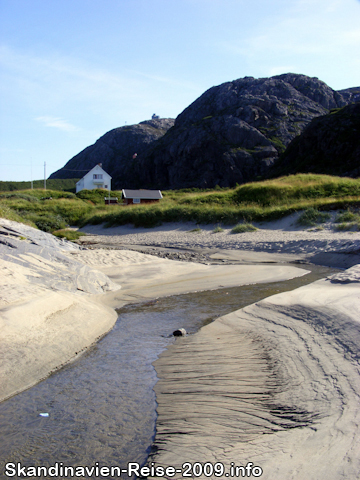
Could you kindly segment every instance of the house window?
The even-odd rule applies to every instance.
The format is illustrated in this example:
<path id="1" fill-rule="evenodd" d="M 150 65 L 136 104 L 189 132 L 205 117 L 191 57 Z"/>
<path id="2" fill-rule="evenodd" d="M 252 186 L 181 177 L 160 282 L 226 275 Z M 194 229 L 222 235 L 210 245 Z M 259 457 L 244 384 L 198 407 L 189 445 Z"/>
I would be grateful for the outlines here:
<path id="1" fill-rule="evenodd" d="M 108 187 L 108 185 L 104 185 L 104 188 L 107 189 Z"/>
<path id="2" fill-rule="evenodd" d="M 103 174 L 93 174 L 93 178 L 94 180 L 97 179 L 103 179 Z"/>
<path id="3" fill-rule="evenodd" d="M 134 204 L 140 204 L 140 198 L 134 198 L 133 201 Z"/>

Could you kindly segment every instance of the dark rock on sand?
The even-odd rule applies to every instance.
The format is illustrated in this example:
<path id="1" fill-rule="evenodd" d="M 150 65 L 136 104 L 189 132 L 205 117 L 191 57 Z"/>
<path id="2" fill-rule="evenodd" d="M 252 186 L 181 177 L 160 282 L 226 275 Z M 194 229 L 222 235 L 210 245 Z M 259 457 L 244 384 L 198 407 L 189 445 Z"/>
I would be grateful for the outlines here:
<path id="1" fill-rule="evenodd" d="M 186 336 L 186 330 L 183 328 L 179 328 L 181 329 L 178 329 L 173 332 L 173 336 Z"/>

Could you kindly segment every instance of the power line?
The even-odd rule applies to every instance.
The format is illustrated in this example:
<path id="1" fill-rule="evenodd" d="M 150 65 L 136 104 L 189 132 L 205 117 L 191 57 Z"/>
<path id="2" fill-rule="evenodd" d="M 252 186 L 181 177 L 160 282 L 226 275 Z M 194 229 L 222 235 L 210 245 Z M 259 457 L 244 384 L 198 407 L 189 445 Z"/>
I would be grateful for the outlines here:
<path id="1" fill-rule="evenodd" d="M 88 172 L 90 167 L 87 169 L 70 169 L 60 168 L 57 170 L 75 171 L 80 172 L 84 172 L 82 171 Z M 24 164 L 0 164 L 0 166 L 19 166 L 26 167 L 30 165 Z M 35 166 L 39 167 L 44 165 L 42 164 L 34 164 L 31 166 Z M 47 164 L 47 166 L 52 165 L 54 164 Z"/>

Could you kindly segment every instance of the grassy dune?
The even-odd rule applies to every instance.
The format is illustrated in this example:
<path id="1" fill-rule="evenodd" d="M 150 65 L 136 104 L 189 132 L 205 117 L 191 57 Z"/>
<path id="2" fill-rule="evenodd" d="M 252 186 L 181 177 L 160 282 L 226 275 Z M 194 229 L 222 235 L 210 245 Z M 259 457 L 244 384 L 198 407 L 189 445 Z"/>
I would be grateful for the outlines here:
<path id="1" fill-rule="evenodd" d="M 163 192 L 164 198 L 159 204 L 133 206 L 110 211 L 101 211 L 85 216 L 82 220 L 82 224 L 88 223 L 96 224 L 105 222 L 107 226 L 123 225 L 129 223 L 139 226 L 155 226 L 163 222 L 180 221 L 194 221 L 200 224 L 216 223 L 232 225 L 242 221 L 263 221 L 277 219 L 297 211 L 312 208 L 321 210 L 344 209 L 360 205 L 360 180 L 320 175 L 306 175 L 300 174 L 267 181 L 250 183 L 231 189 L 219 189 L 207 191 L 195 191 L 183 190 Z"/>
<path id="2" fill-rule="evenodd" d="M 161 202 L 155 204 L 126 206 L 118 205 L 104 205 L 104 197 L 108 193 L 103 191 L 83 191 L 78 194 L 62 191 L 37 189 L 0 193 L 0 216 L 34 225 L 42 230 L 66 236 L 66 227 L 105 223 L 106 227 L 127 224 L 150 227 L 166 222 L 181 221 L 193 221 L 199 224 L 215 224 L 234 225 L 243 222 L 274 220 L 300 210 L 308 211 L 308 218 L 326 218 L 316 212 L 337 209 L 344 210 L 338 224 L 340 230 L 351 224 L 355 229 L 359 224 L 359 216 L 357 212 L 360 205 L 360 179 L 354 179 L 321 175 L 299 174 L 271 180 L 246 184 L 232 189 L 197 190 L 189 189 L 163 192 L 164 198 Z M 121 192 L 111 192 L 111 195 L 121 198 Z"/>
<path id="3" fill-rule="evenodd" d="M 58 190 L 62 191 L 75 192 L 76 186 L 76 182 L 80 179 L 47 179 L 46 184 L 47 188 L 51 190 Z M 0 181 L 0 192 L 8 192 L 29 189 L 31 189 L 31 181 L 24 181 L 20 182 L 10 181 Z M 33 188 L 38 189 L 42 189 L 44 185 L 44 180 L 33 180 Z"/>
<path id="4" fill-rule="evenodd" d="M 80 235 L 79 233 L 66 231 L 66 227 L 79 225 L 85 216 L 92 215 L 99 210 L 104 209 L 104 197 L 107 193 L 103 191 L 87 191 L 81 192 L 77 195 L 73 193 L 62 191 L 38 189 L 31 189 L 19 191 L 5 192 L 0 193 L 0 216 L 12 220 L 19 221 L 38 228 L 44 231 L 56 234 L 58 236 L 74 240 Z M 106 212 L 109 213 L 114 206 L 106 206 Z"/>

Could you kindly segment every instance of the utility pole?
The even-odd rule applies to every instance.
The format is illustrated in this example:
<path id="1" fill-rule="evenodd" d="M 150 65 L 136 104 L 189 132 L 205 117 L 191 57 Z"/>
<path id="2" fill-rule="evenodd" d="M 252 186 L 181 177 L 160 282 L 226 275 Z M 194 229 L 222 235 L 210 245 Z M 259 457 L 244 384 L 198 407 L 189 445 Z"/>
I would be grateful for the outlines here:
<path id="1" fill-rule="evenodd" d="M 46 190 L 46 160 L 44 163 L 44 190 Z"/>

